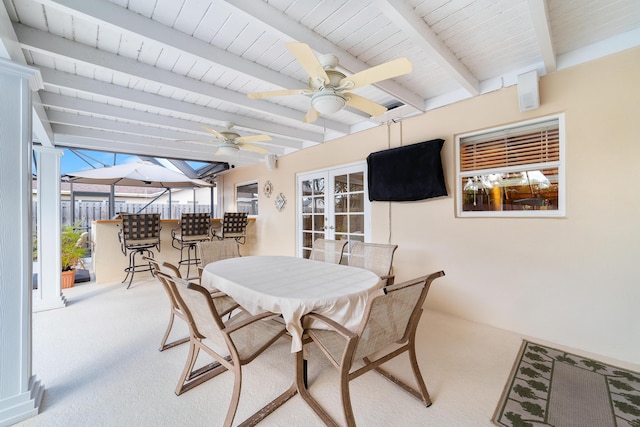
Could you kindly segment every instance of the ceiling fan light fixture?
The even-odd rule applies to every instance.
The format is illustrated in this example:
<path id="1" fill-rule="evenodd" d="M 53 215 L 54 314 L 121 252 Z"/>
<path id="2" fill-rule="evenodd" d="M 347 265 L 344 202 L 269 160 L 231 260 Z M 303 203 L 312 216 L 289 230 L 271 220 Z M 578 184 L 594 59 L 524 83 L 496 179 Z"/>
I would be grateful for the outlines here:
<path id="1" fill-rule="evenodd" d="M 223 144 L 218 147 L 218 152 L 221 154 L 231 156 L 235 155 L 239 150 L 239 147 L 236 146 L 231 144 Z"/>
<path id="2" fill-rule="evenodd" d="M 312 96 L 311 104 L 313 108 L 317 111 L 322 114 L 330 114 L 335 113 L 341 110 L 346 104 L 346 99 L 339 94 L 332 91 L 322 91 L 317 93 Z"/>

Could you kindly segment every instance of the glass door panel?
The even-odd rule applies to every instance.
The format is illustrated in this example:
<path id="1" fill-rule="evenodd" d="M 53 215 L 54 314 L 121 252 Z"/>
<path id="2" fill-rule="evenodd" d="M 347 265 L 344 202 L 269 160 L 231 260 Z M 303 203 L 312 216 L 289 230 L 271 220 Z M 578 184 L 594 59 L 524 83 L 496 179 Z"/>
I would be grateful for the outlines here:
<path id="1" fill-rule="evenodd" d="M 303 257 L 308 258 L 314 241 L 319 238 L 355 241 L 365 241 L 365 236 L 369 236 L 369 202 L 365 195 L 366 187 L 365 164 L 357 165 L 307 174 L 298 176 L 298 192 L 300 200 L 299 219 L 299 237 L 298 254 Z"/>

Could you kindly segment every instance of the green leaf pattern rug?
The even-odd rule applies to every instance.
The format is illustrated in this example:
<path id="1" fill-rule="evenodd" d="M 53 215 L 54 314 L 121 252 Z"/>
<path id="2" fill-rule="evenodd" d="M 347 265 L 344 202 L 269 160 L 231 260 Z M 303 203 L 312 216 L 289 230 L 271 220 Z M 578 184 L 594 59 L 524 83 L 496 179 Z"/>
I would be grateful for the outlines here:
<path id="1" fill-rule="evenodd" d="M 524 427 L 551 426 L 558 427 L 640 427 L 640 374 L 552 348 L 524 341 L 513 369 L 495 413 L 493 422 L 501 426 Z"/>

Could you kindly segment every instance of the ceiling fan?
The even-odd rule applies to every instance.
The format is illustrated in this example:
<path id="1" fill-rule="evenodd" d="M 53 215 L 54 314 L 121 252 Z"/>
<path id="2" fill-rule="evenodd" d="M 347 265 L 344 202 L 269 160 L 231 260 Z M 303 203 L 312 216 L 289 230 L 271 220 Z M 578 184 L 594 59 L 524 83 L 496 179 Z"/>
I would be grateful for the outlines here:
<path id="1" fill-rule="evenodd" d="M 267 135 L 261 135 L 243 136 L 231 130 L 233 128 L 234 124 L 230 122 L 223 122 L 222 126 L 226 129 L 226 131 L 220 132 L 205 126 L 200 127 L 215 136 L 217 140 L 208 140 L 211 142 L 219 142 L 216 154 L 233 155 L 237 153 L 240 149 L 253 151 L 264 154 L 268 153 L 268 150 L 248 143 L 255 142 L 270 141 L 271 137 Z"/>
<path id="2" fill-rule="evenodd" d="M 368 99 L 347 91 L 395 77 L 406 74 L 412 71 L 412 63 L 404 57 L 393 60 L 349 76 L 337 70 L 338 58 L 330 54 L 317 57 L 306 43 L 293 42 L 286 45 L 287 49 L 291 52 L 309 76 L 308 89 L 289 89 L 247 94 L 249 98 L 254 99 L 293 95 L 311 95 L 311 105 L 303 121 L 307 123 L 313 122 L 322 114 L 330 114 L 339 111 L 347 105 L 365 112 L 373 116 L 377 116 L 386 112 L 387 108 Z"/>

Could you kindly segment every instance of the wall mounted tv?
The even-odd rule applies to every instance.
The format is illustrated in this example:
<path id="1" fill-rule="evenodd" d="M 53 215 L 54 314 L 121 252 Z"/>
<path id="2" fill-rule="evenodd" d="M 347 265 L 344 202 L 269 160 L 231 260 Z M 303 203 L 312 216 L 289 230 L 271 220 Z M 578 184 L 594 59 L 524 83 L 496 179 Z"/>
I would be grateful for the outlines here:
<path id="1" fill-rule="evenodd" d="M 441 138 L 428 141 L 371 153 L 367 158 L 369 201 L 415 201 L 447 195 L 440 152 L 445 141 Z"/>

